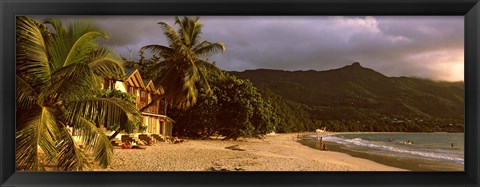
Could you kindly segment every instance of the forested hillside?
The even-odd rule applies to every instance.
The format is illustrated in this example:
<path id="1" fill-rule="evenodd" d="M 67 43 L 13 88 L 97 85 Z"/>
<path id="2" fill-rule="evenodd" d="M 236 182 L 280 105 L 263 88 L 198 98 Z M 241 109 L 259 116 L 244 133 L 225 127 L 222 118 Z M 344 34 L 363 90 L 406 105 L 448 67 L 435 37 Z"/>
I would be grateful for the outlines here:
<path id="1" fill-rule="evenodd" d="M 333 130 L 346 131 L 463 131 L 464 97 L 464 89 L 463 82 L 441 82 L 405 77 L 387 77 L 373 70 L 363 67 L 358 63 L 354 63 L 341 68 L 324 71 L 289 71 L 260 69 L 241 72 L 229 72 L 240 78 L 251 80 L 255 86 L 259 88 L 269 95 L 273 101 L 282 106 L 278 110 L 282 113 L 294 112 L 296 117 L 307 118 L 296 122 L 301 124 L 290 125 L 292 130 L 296 128 L 308 128 L 314 126 L 326 126 Z"/>

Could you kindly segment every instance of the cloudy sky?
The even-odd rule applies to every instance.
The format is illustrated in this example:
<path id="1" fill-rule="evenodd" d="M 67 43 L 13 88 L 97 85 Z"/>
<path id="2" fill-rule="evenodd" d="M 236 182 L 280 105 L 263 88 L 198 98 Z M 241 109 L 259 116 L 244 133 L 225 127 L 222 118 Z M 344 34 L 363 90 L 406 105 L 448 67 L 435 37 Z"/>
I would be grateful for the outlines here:
<path id="1" fill-rule="evenodd" d="M 464 79 L 464 16 L 411 17 L 399 16 L 378 17 L 374 16 L 349 17 L 303 16 L 276 16 L 272 17 L 262 16 L 202 16 L 199 21 L 204 25 L 202 38 L 212 42 L 223 42 L 226 47 L 226 52 L 209 57 L 209 61 L 215 61 L 220 69 L 239 71 L 262 68 L 289 70 L 326 70 L 342 67 L 357 61 L 363 66 L 370 68 L 389 76 L 406 76 L 428 78 L 438 80 L 458 81 Z M 163 21 L 173 25 L 174 17 L 146 16 L 97 16 L 95 17 L 74 17 L 92 20 L 104 29 L 110 37 L 106 44 L 115 50 L 120 55 L 127 57 L 131 48 L 135 59 L 138 51 L 142 46 L 154 44 L 168 45 L 157 22 Z"/>

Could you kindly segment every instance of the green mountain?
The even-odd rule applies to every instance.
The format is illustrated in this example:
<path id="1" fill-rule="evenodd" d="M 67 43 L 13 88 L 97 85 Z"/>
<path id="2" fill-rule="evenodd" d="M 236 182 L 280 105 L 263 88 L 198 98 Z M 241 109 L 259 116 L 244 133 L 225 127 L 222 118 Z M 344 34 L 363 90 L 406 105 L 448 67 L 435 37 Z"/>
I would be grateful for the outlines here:
<path id="1" fill-rule="evenodd" d="M 387 120 L 391 122 L 417 121 L 416 125 L 423 121 L 435 121 L 440 126 L 463 125 L 464 107 L 464 87 L 463 82 L 439 82 L 423 79 L 404 77 L 388 77 L 371 69 L 363 67 L 357 62 L 341 68 L 323 71 L 290 71 L 262 69 L 239 72 L 229 72 L 239 78 L 251 80 L 256 87 L 270 91 L 286 99 L 309 107 L 310 119 L 324 121 L 333 120 Z M 452 131 L 447 128 L 446 131 Z"/>

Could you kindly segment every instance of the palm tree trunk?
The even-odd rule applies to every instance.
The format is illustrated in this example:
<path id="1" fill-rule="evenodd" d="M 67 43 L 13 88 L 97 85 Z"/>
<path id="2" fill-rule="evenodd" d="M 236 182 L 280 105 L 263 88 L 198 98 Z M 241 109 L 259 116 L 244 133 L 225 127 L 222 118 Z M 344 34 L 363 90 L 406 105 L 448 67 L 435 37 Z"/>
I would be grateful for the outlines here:
<path id="1" fill-rule="evenodd" d="M 113 140 L 120 132 L 121 131 L 115 131 L 109 138 L 109 140 Z"/>

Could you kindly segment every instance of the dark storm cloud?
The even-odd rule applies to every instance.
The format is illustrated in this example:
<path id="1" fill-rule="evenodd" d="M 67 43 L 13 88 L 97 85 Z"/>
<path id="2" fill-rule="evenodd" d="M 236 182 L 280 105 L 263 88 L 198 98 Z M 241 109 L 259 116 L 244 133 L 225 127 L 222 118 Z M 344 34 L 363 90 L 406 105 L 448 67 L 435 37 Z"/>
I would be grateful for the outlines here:
<path id="1" fill-rule="evenodd" d="M 133 57 L 137 56 L 139 49 L 145 45 L 156 44 L 161 44 L 166 45 L 166 40 L 163 35 L 158 22 L 163 21 L 172 21 L 173 17 L 163 17 L 155 16 L 157 17 L 135 16 L 107 16 L 94 19 L 97 24 L 102 26 L 102 28 L 109 34 L 109 39 L 106 44 L 115 50 L 120 56 L 129 57 L 131 50 Z"/>
<path id="2" fill-rule="evenodd" d="M 203 20 L 206 26 L 204 37 L 219 39 L 225 43 L 229 51 L 224 55 L 215 56 L 220 67 L 233 70 L 244 69 L 266 68 L 296 70 L 306 70 L 310 69 L 321 70 L 335 68 L 357 61 L 361 62 L 363 66 L 371 68 L 390 76 L 412 76 L 448 80 L 463 80 L 463 17 L 257 17 L 253 19 L 215 17 Z M 218 28 L 222 32 L 215 32 Z"/>
<path id="3" fill-rule="evenodd" d="M 463 40 L 464 36 L 463 17 L 405 17 L 401 16 L 379 17 L 318 17 L 314 16 L 306 17 L 268 17 L 264 16 L 260 17 L 214 17 L 204 16 L 199 20 L 204 25 L 202 39 L 214 42 L 223 42 L 227 49 L 225 53 L 208 57 L 210 61 L 215 61 L 221 69 L 240 71 L 248 69 L 262 68 L 292 70 L 323 70 L 341 67 L 358 61 L 365 67 L 371 68 L 388 76 L 411 76 L 444 80 L 463 80 Z M 113 48 L 117 53 L 125 57 L 129 55 L 128 47 L 136 55 L 141 47 L 150 44 L 157 44 L 168 45 L 157 22 L 163 21 L 173 25 L 173 17 L 117 16 L 89 17 L 100 25 L 109 35 L 109 39 L 106 44 Z"/>

